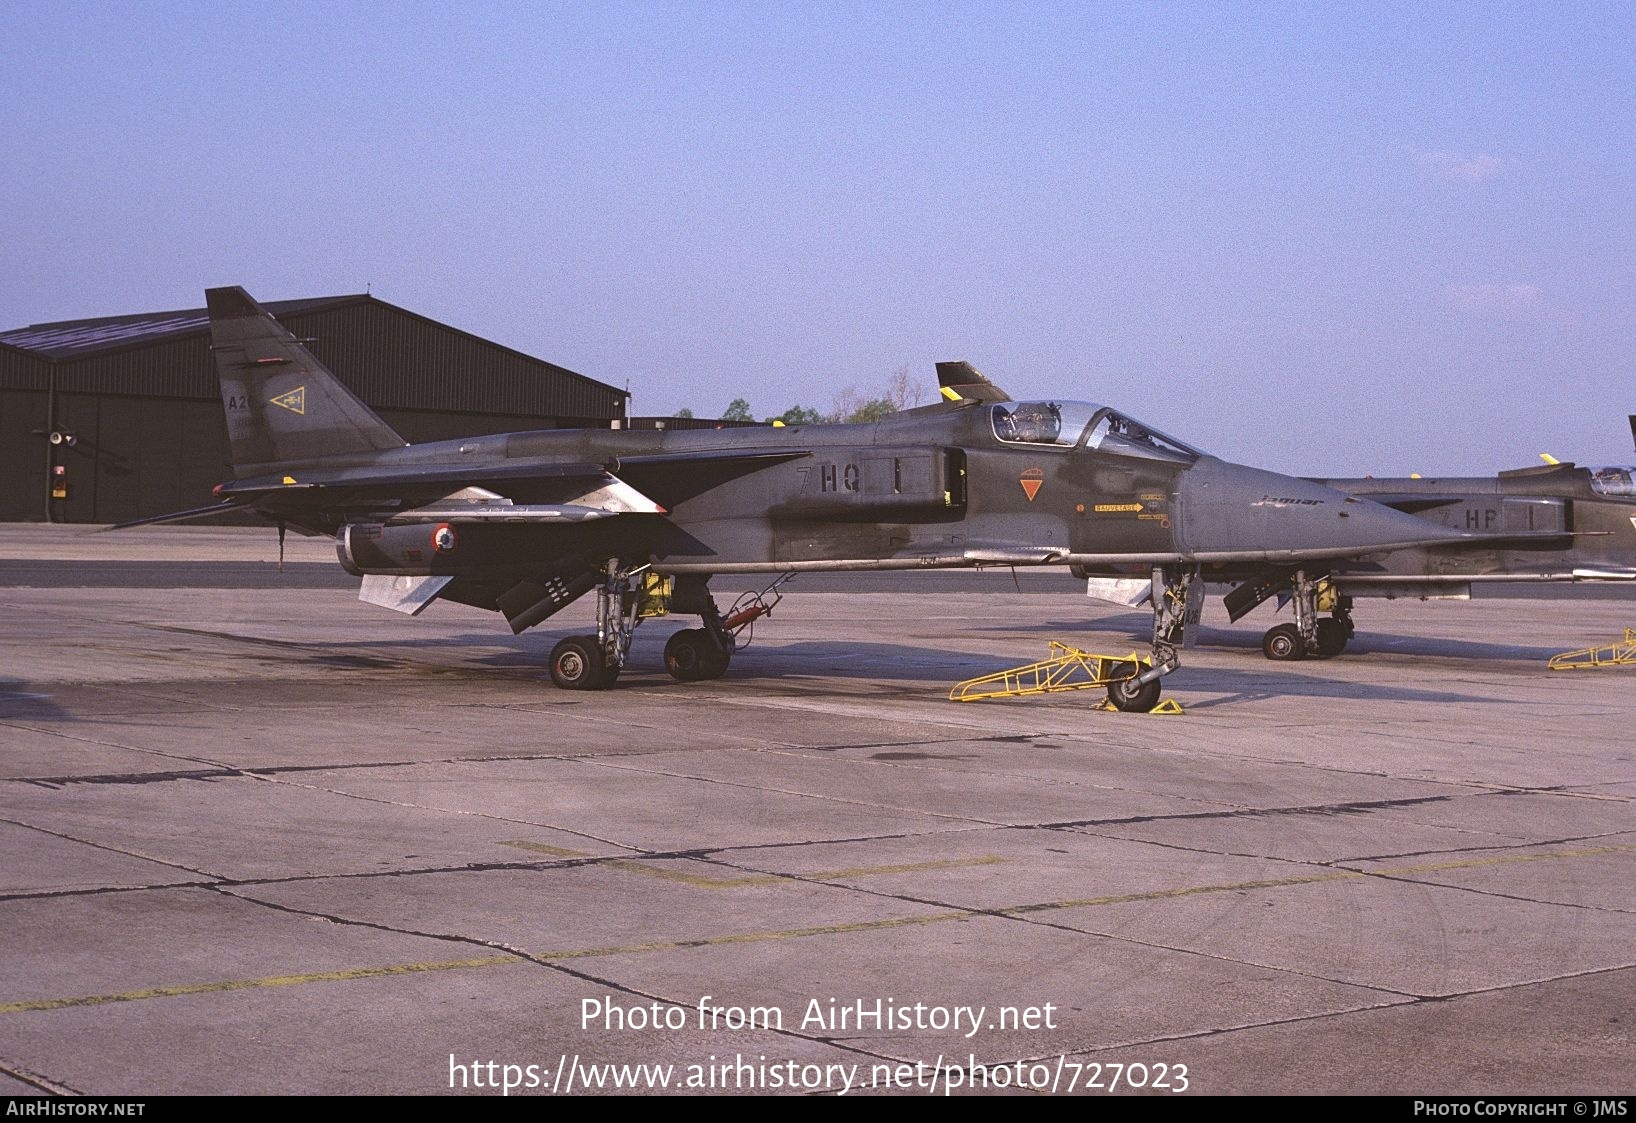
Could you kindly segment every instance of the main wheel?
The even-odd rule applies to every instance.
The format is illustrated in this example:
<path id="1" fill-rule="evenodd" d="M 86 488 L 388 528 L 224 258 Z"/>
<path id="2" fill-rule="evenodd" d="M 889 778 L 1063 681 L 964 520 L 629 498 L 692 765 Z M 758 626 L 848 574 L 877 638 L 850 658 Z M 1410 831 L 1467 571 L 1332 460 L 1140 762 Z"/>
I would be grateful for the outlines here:
<path id="1" fill-rule="evenodd" d="M 700 678 L 706 680 L 720 679 L 726 672 L 730 663 L 730 654 L 722 652 L 713 645 L 707 643 L 708 651 L 704 660 L 703 671 Z"/>
<path id="2" fill-rule="evenodd" d="M 1317 658 L 1331 658 L 1343 653 L 1351 634 L 1341 621 L 1330 618 L 1318 620 L 1316 627 Z"/>
<path id="3" fill-rule="evenodd" d="M 729 653 L 722 652 L 705 629 L 684 629 L 674 634 L 666 644 L 664 659 L 667 671 L 679 681 L 698 681 L 722 677 L 727 669 L 730 659 Z"/>
<path id="4" fill-rule="evenodd" d="M 1113 673 L 1119 677 L 1108 684 L 1108 698 L 1117 709 L 1124 712 L 1150 712 L 1158 703 L 1162 691 L 1159 679 L 1137 685 L 1135 678 L 1142 670 L 1141 664 L 1128 662 L 1116 666 Z"/>
<path id="5" fill-rule="evenodd" d="M 575 690 L 601 689 L 612 684 L 600 643 L 594 635 L 567 637 L 553 648 L 550 658 L 550 676 L 558 688 Z"/>
<path id="6" fill-rule="evenodd" d="M 1277 661 L 1290 661 L 1303 659 L 1306 653 L 1297 627 L 1292 623 L 1284 623 L 1271 628 L 1264 634 L 1262 645 L 1266 658 Z"/>

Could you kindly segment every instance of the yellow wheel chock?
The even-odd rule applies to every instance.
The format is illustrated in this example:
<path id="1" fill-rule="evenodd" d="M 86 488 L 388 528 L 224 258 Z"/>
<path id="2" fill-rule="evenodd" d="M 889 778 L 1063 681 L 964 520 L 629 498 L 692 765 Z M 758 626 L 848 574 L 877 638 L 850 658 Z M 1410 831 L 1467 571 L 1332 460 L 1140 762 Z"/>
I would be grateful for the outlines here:
<path id="1" fill-rule="evenodd" d="M 1180 715 L 1186 712 L 1184 708 L 1173 699 L 1162 699 L 1149 713 L 1155 715 Z M 1121 712 L 1115 704 L 1109 699 L 1104 699 L 1092 707 L 1092 709 L 1109 712 Z"/>
<path id="2" fill-rule="evenodd" d="M 1112 683 L 1126 679 L 1151 666 L 1151 660 L 1135 653 L 1120 657 L 1086 652 L 1052 640 L 1048 659 L 966 680 L 950 688 L 949 700 L 963 702 L 1001 698 L 1024 697 L 1067 691 L 1107 687 Z M 1182 709 L 1174 700 L 1166 699 L 1153 708 L 1152 713 L 1183 713 Z M 1094 708 L 1116 709 L 1111 702 L 1105 701 Z"/>
<path id="3" fill-rule="evenodd" d="M 1625 628 L 1623 642 L 1559 653 L 1548 660 L 1548 669 L 1561 670 L 1628 665 L 1636 665 L 1636 629 Z"/>

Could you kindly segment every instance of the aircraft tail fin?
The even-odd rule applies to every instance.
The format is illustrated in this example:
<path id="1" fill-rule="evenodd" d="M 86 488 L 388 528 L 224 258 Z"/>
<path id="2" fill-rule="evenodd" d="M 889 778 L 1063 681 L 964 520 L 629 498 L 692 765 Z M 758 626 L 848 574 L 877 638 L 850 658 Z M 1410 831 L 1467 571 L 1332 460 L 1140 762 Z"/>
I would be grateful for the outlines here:
<path id="1" fill-rule="evenodd" d="M 377 451 L 404 446 L 407 442 L 338 380 L 304 345 L 238 286 L 206 290 L 213 353 L 220 382 L 233 464 L 239 475 L 256 474 L 276 466 L 341 454 Z"/>

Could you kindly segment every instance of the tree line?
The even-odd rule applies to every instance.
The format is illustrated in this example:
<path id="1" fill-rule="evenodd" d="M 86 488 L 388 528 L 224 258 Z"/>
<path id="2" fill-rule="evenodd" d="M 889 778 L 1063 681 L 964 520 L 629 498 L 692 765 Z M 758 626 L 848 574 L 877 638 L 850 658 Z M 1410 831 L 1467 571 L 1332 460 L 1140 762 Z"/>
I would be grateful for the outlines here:
<path id="1" fill-rule="evenodd" d="M 793 405 L 782 412 L 759 419 L 765 422 L 779 422 L 790 426 L 816 424 L 851 423 L 877 421 L 889 415 L 921 404 L 924 399 L 923 389 L 911 378 L 908 367 L 898 368 L 883 388 L 873 395 L 866 395 L 853 386 L 848 386 L 836 394 L 828 410 L 802 404 Z M 745 398 L 734 398 L 719 416 L 722 421 L 751 422 L 758 420 L 750 404 Z M 691 418 L 695 415 L 691 409 L 683 408 L 675 416 Z"/>

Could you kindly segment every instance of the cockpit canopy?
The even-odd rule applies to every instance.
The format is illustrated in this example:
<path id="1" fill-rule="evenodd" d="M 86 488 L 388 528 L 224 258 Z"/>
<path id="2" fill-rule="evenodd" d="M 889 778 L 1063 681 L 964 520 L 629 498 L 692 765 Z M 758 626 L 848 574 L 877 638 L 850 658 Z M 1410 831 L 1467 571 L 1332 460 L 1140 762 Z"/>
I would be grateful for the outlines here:
<path id="1" fill-rule="evenodd" d="M 1068 448 L 1081 446 L 1102 452 L 1182 463 L 1193 463 L 1202 454 L 1197 450 L 1108 407 L 1081 401 L 1001 402 L 991 407 L 991 420 L 995 436 L 1004 443 L 1042 445 Z"/>
<path id="2" fill-rule="evenodd" d="M 1636 467 L 1603 467 L 1590 469 L 1590 485 L 1598 494 L 1620 497 L 1636 497 Z"/>

